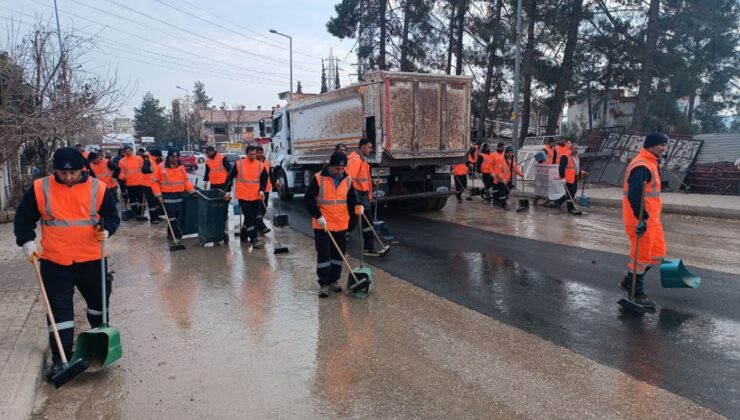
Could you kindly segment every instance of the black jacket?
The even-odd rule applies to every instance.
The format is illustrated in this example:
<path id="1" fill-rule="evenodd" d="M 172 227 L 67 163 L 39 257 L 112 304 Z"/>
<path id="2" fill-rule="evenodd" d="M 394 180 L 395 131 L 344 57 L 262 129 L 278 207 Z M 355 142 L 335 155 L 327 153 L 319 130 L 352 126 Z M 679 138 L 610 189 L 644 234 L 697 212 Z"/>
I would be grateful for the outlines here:
<path id="1" fill-rule="evenodd" d="M 304 201 L 308 212 L 312 217 L 317 219 L 322 216 L 321 212 L 318 206 L 316 198 L 319 193 L 319 185 L 315 176 L 312 176 L 308 187 L 304 196 Z M 347 206 L 350 217 L 354 216 L 354 208 L 359 202 L 356 191 L 351 185 L 347 195 Z M 321 176 L 331 177 L 327 167 L 321 170 Z M 345 172 L 341 179 L 343 180 L 348 176 Z"/>
<path id="2" fill-rule="evenodd" d="M 639 211 L 641 202 L 643 182 L 651 182 L 652 178 L 652 173 L 646 166 L 636 166 L 630 173 L 628 180 L 628 188 L 627 197 L 634 216 L 635 218 L 639 218 Z M 647 220 L 650 216 L 645 208 L 643 214 L 643 220 Z"/>
<path id="3" fill-rule="evenodd" d="M 21 246 L 27 242 L 35 240 L 36 236 L 35 230 L 36 224 L 41 218 L 33 186 L 31 186 L 24 194 L 14 216 L 14 231 L 17 245 Z M 103 227 L 112 235 L 115 233 L 120 223 L 120 219 L 117 211 L 115 201 L 107 189 L 101 206 L 98 210 L 98 214 L 103 220 Z M 83 173 L 80 183 L 87 181 L 89 175 Z M 57 178 L 57 183 L 62 181 Z"/>

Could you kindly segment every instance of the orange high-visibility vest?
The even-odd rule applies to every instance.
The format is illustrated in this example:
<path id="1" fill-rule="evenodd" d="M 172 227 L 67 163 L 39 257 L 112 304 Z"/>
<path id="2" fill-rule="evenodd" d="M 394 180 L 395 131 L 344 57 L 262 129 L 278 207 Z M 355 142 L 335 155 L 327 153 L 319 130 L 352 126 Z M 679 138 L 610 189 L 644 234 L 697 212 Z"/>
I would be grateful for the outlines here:
<path id="1" fill-rule="evenodd" d="M 557 164 L 557 158 L 559 157 L 557 151 L 549 146 L 547 144 L 543 150 L 547 153 L 547 158 L 545 162 L 543 163 L 548 164 Z"/>
<path id="2" fill-rule="evenodd" d="M 453 174 L 459 177 L 462 176 L 466 176 L 468 173 L 468 169 L 467 164 L 457 164 L 452 166 Z"/>
<path id="3" fill-rule="evenodd" d="M 235 182 L 235 190 L 237 199 L 240 200 L 252 201 L 260 199 L 259 193 L 260 189 L 260 177 L 264 169 L 264 165 L 258 160 L 249 161 L 246 157 L 241 159 L 236 163 L 238 174 L 234 180 Z"/>
<path id="4" fill-rule="evenodd" d="M 568 142 L 565 146 L 556 145 L 555 150 L 556 148 L 557 158 L 557 162 L 559 163 L 561 155 L 562 156 L 571 154 L 570 153 L 570 147 Z"/>
<path id="5" fill-rule="evenodd" d="M 578 174 L 576 172 L 576 166 L 577 168 L 576 162 L 579 158 L 572 155 L 572 151 L 567 155 L 568 159 L 567 164 L 565 170 L 565 175 L 566 183 L 572 184 L 576 182 Z"/>
<path id="6" fill-rule="evenodd" d="M 210 158 L 206 159 L 206 164 L 209 169 L 209 181 L 212 185 L 215 184 L 225 184 L 228 173 L 226 169 L 223 165 L 223 156 L 217 152 L 212 159 Z"/>
<path id="7" fill-rule="evenodd" d="M 108 168 L 109 159 L 101 158 L 98 164 L 90 163 L 91 167 L 93 170 L 97 178 L 105 183 L 108 188 L 115 188 L 118 186 L 118 182 L 113 176 L 113 171 Z"/>
<path id="8" fill-rule="evenodd" d="M 101 259 L 101 244 L 95 239 L 94 232 L 95 226 L 99 220 L 98 210 L 101 206 L 105 195 L 106 187 L 104 183 L 96 178 L 90 177 L 84 182 L 75 184 L 70 187 L 57 181 L 53 175 L 34 180 L 34 191 L 39 213 L 40 213 L 42 258 L 60 265 L 65 265 Z"/>
<path id="9" fill-rule="evenodd" d="M 500 182 L 501 177 L 502 179 L 504 160 L 504 153 L 500 153 L 497 151 L 491 153 L 492 167 L 492 173 L 497 177 Z"/>
<path id="10" fill-rule="evenodd" d="M 623 199 L 622 201 L 623 219 L 626 229 L 633 229 L 638 224 L 638 220 L 634 215 L 628 199 L 628 181 L 630 173 L 637 167 L 643 166 L 649 169 L 651 173 L 651 181 L 647 183 L 645 191 L 644 206 L 645 210 L 649 215 L 649 220 L 658 223 L 662 212 L 661 185 L 659 167 L 657 158 L 652 154 L 643 148 L 638 154 L 630 163 L 625 172 L 623 184 Z M 647 227 L 650 228 L 650 222 Z"/>
<path id="11" fill-rule="evenodd" d="M 511 181 L 512 177 L 512 171 L 518 175 L 522 176 L 522 172 L 516 162 L 510 162 L 504 159 L 502 166 L 501 175 L 503 182 L 507 182 Z"/>
<path id="12" fill-rule="evenodd" d="M 167 167 L 164 162 L 158 166 L 155 182 L 152 183 L 152 189 L 155 196 L 159 196 L 163 193 L 180 193 L 186 191 L 190 193 L 194 192 L 194 188 L 189 180 L 187 173 L 184 166 L 180 165 L 176 167 Z"/>
<path id="13" fill-rule="evenodd" d="M 347 202 L 347 198 L 352 182 L 351 177 L 348 176 L 339 183 L 338 187 L 335 187 L 334 180 L 330 177 L 321 176 L 318 172 L 315 176 L 319 186 L 319 193 L 317 197 L 317 203 L 322 215 L 327 220 L 327 227 L 329 231 L 334 232 L 342 231 L 347 229 L 349 224 L 349 212 Z M 319 230 L 323 229 L 316 219 L 312 218 L 312 227 Z"/>
<path id="14" fill-rule="evenodd" d="M 355 190 L 365 192 L 371 193 L 372 187 L 370 167 L 366 160 L 362 158 L 358 152 L 354 151 L 349 155 L 346 169 L 347 173 L 352 179 L 352 184 Z M 372 198 L 372 193 L 368 195 Z"/>
<path id="15" fill-rule="evenodd" d="M 482 156 L 481 169 L 481 173 L 488 174 L 493 174 L 494 170 L 493 171 L 494 157 L 491 153 L 482 153 L 481 156 Z"/>
<path id="16" fill-rule="evenodd" d="M 120 177 L 126 181 L 126 186 L 138 186 L 145 185 L 144 173 L 142 173 L 143 163 L 144 165 L 143 159 L 139 156 L 131 155 L 133 156 L 125 156 L 119 160 L 119 166 L 121 170 L 121 174 Z"/>
<path id="17" fill-rule="evenodd" d="M 468 163 L 473 164 L 473 165 L 477 164 L 479 155 L 479 146 L 475 144 L 473 155 L 468 154 Z"/>

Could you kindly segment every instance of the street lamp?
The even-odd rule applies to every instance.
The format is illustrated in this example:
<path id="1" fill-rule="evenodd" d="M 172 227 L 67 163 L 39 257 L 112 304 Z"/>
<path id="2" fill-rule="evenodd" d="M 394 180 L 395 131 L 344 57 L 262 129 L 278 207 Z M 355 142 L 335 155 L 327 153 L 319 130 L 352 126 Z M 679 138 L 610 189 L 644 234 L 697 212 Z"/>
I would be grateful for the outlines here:
<path id="1" fill-rule="evenodd" d="M 213 112 L 216 108 L 216 106 L 214 105 L 210 107 L 210 112 L 211 116 L 210 123 L 211 133 L 213 140 L 213 146 L 216 147 L 215 134 L 213 116 Z"/>
<path id="2" fill-rule="evenodd" d="M 514 95 L 512 115 L 511 118 L 513 123 L 512 128 L 512 148 L 514 155 L 514 160 L 516 160 L 518 155 L 519 138 L 518 134 L 520 117 L 519 112 L 519 104 L 520 74 L 521 56 L 520 52 L 522 24 L 522 0 L 518 0 L 517 8 L 516 29 L 515 62 L 514 77 Z M 511 177 L 512 185 L 516 186 L 516 177 L 515 175 Z"/>
<path id="3" fill-rule="evenodd" d="M 186 117 L 187 142 L 189 150 L 192 150 L 192 147 L 190 137 L 189 113 L 189 90 L 181 87 L 180 86 L 176 86 L 176 88 L 182 90 L 186 92 L 186 106 L 187 110 Z"/>
<path id="4" fill-rule="evenodd" d="M 293 82 L 293 76 L 292 43 L 292 37 L 281 33 L 273 29 L 270 29 L 269 32 L 275 34 L 283 36 L 289 39 L 290 51 L 290 85 L 289 96 L 292 100 Z"/>

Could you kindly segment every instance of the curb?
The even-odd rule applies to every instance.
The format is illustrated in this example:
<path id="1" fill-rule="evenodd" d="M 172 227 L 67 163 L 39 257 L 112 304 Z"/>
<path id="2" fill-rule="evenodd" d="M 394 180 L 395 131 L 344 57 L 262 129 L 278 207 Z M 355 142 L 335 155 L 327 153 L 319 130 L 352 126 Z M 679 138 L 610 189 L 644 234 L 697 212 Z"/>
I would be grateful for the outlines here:
<path id="1" fill-rule="evenodd" d="M 45 353 L 47 344 L 44 324 L 41 317 L 37 317 L 39 300 L 37 299 L 31 307 L 26 317 L 24 324 L 12 349 L 5 366 L 0 374 L 0 419 L 30 419 L 34 406 L 38 382 L 41 377 L 45 359 Z"/>

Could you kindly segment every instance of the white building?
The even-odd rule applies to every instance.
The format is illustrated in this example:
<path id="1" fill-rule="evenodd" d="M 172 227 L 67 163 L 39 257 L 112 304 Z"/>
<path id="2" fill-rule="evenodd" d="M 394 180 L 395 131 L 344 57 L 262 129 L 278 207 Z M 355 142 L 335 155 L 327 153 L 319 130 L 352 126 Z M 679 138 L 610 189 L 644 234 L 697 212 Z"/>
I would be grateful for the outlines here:
<path id="1" fill-rule="evenodd" d="M 118 133 L 125 134 L 129 134 L 134 135 L 134 124 L 132 119 L 128 118 L 115 118 L 113 122 L 113 132 Z"/>
<path id="2" fill-rule="evenodd" d="M 263 120 L 265 124 L 265 136 L 270 137 L 272 130 L 272 112 L 268 110 L 247 110 L 242 107 L 234 110 L 220 109 L 207 109 L 199 110 L 198 114 L 203 124 L 202 134 L 207 144 L 212 145 L 220 152 L 234 151 L 243 153 L 244 146 L 253 142 L 260 137 L 259 121 Z"/>

